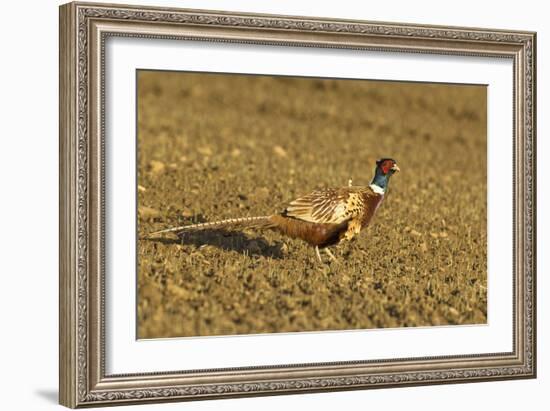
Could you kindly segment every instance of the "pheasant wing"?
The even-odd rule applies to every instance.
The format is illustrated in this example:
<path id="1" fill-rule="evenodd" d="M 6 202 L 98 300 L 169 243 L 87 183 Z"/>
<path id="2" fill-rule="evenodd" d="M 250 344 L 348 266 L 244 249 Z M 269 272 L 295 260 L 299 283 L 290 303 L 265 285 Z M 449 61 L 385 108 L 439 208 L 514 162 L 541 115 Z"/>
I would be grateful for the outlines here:
<path id="1" fill-rule="evenodd" d="M 338 224 L 355 217 L 361 213 L 363 206 L 363 199 L 360 191 L 352 188 L 326 188 L 328 189 L 317 190 L 310 193 L 291 202 L 285 210 L 285 215 L 302 220 L 315 223 L 331 223 Z"/>

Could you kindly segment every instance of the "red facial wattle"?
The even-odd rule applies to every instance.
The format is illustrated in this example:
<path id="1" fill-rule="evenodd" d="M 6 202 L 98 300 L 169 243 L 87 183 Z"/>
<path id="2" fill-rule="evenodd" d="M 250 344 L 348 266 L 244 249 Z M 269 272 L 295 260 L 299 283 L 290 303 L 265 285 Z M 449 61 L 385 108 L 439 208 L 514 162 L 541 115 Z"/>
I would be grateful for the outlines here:
<path id="1" fill-rule="evenodd" d="M 388 161 L 385 161 L 380 167 L 383 173 L 384 174 L 388 174 L 388 173 L 391 169 L 393 166 L 392 162 Z"/>

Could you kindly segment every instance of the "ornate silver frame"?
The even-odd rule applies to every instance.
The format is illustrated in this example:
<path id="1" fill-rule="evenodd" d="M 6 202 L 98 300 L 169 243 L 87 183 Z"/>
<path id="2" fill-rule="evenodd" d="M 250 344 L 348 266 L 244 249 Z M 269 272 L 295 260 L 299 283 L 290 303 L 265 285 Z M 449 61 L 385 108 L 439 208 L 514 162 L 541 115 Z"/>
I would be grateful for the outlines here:
<path id="1" fill-rule="evenodd" d="M 278 394 L 527 378 L 536 377 L 535 237 L 536 221 L 535 95 L 536 34 L 527 32 L 321 19 L 312 18 L 82 3 L 70 3 L 60 7 L 60 403 L 69 407 L 98 406 L 119 404 Z M 104 364 L 104 328 L 103 305 L 104 282 L 103 175 L 103 93 L 104 41 L 108 36 L 122 36 L 248 43 L 253 44 L 341 48 L 499 57 L 512 59 L 514 64 L 514 239 L 514 348 L 512 352 L 477 355 L 297 365 L 132 375 L 106 375 Z"/>

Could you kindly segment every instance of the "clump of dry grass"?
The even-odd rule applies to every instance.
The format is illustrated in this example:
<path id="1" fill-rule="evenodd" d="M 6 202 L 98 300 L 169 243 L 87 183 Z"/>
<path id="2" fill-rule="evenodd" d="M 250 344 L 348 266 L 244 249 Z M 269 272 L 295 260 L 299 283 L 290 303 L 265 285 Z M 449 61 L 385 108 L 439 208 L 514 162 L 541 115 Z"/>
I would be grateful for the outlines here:
<path id="1" fill-rule="evenodd" d="M 389 194 L 370 227 L 354 242 L 336 248 L 339 264 L 319 265 L 311 248 L 298 241 L 285 239 L 274 233 L 211 233 L 189 236 L 184 240 L 138 241 L 138 333 L 140 338 L 438 325 L 485 323 L 487 318 L 486 207 L 486 91 L 484 87 L 442 85 L 157 72 L 140 72 L 138 82 L 138 172 L 139 236 L 169 226 L 241 216 L 269 214 L 281 210 L 285 202 L 321 186 L 344 186 L 352 176 L 356 185 L 370 183 L 375 158 L 387 156 L 395 157 L 403 171 L 391 180 Z"/>

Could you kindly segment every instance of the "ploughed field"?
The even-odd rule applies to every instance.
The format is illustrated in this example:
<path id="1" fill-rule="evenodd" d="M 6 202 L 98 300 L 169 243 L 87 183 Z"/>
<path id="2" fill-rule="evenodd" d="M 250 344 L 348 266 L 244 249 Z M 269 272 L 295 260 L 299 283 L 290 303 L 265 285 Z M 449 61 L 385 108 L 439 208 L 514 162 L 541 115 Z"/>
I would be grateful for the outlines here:
<path id="1" fill-rule="evenodd" d="M 369 185 L 377 157 L 394 157 L 402 170 L 390 180 L 389 192 L 370 226 L 355 241 L 331 248 L 339 262 L 318 263 L 313 249 L 299 240 L 287 239 L 274 232 L 205 232 L 186 235 L 182 240 L 168 234 L 159 240 L 138 239 L 137 312 L 139 338 L 148 338 L 469 324 L 487 323 L 486 146 L 486 88 L 481 86 L 427 84 L 139 71 L 138 76 L 138 237 L 172 226 L 236 217 L 268 215 L 282 210 L 286 202 L 323 186 L 345 186 L 352 177 L 354 185 Z"/>

